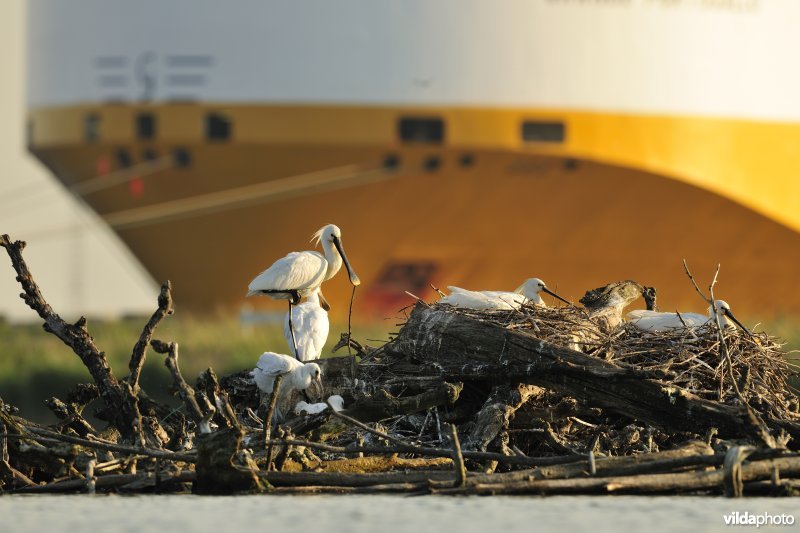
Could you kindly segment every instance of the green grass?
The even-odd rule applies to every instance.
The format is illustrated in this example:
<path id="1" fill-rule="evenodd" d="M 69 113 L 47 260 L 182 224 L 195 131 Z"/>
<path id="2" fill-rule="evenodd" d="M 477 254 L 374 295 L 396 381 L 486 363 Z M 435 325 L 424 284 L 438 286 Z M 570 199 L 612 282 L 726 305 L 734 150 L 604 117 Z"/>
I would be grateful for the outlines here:
<path id="1" fill-rule="evenodd" d="M 44 331 L 40 325 L 12 325 L 0 323 L 0 398 L 20 408 L 24 416 L 40 421 L 52 421 L 43 403 L 52 396 L 63 397 L 77 382 L 91 382 L 91 378 L 79 358 L 55 336 Z M 199 318 L 170 316 L 160 325 L 154 337 L 166 341 L 175 341 L 179 343 L 180 365 L 184 377 L 191 383 L 202 370 L 211 367 L 220 375 L 253 368 L 260 354 L 266 351 L 288 353 L 282 323 L 242 326 L 236 317 Z M 117 379 L 127 375 L 131 351 L 139 336 L 147 318 L 139 318 L 107 322 L 89 322 L 88 329 L 99 349 L 104 351 Z M 172 381 L 163 363 L 164 357 L 149 349 L 141 380 L 146 391 L 155 397 L 160 397 Z M 353 327 L 353 338 L 372 345 L 380 344 L 366 339 L 384 340 L 388 338 L 388 329 L 377 327 Z M 328 341 L 322 356 L 331 355 L 331 348 L 338 342 L 340 332 L 348 330 L 346 325 L 332 324 Z M 345 348 L 336 355 L 347 354 Z"/>
<path id="2" fill-rule="evenodd" d="M 77 382 L 90 382 L 91 378 L 78 357 L 56 337 L 43 331 L 40 325 L 11 325 L 0 322 L 0 398 L 20 408 L 23 416 L 41 422 L 54 422 L 43 402 L 52 396 L 63 397 Z M 185 378 L 191 383 L 202 370 L 211 367 L 220 375 L 252 368 L 263 351 L 288 352 L 281 323 L 265 324 L 243 327 L 236 317 L 195 318 L 184 316 L 170 316 L 157 329 L 155 337 L 165 341 L 177 341 L 180 347 L 180 365 Z M 89 321 L 89 330 L 99 348 L 105 351 L 117 379 L 126 376 L 131 351 L 147 318 L 138 318 L 109 322 Z M 141 381 L 144 388 L 152 396 L 163 401 L 171 379 L 163 364 L 164 357 L 149 350 Z M 800 350 L 800 323 L 787 319 L 776 319 L 758 326 L 757 331 L 766 331 L 787 341 L 786 350 Z M 396 331 L 392 324 L 387 326 L 354 327 L 353 338 L 375 346 L 388 339 L 389 331 Z M 339 334 L 347 329 L 346 324 L 332 324 L 323 357 L 331 354 L 331 347 L 339 340 Z M 792 353 L 790 358 L 800 363 L 800 354 Z"/>

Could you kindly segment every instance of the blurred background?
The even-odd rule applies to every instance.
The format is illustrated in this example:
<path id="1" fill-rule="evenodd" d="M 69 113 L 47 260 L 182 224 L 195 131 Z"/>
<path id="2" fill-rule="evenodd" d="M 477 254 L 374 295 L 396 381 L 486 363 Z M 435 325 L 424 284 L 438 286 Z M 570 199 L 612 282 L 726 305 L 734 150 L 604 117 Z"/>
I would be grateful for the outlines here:
<path id="1" fill-rule="evenodd" d="M 311 249 L 310 235 L 329 221 L 341 227 L 344 247 L 361 281 L 353 308 L 354 337 L 376 344 L 395 331 L 413 295 L 435 300 L 432 285 L 513 291 L 525 278 L 540 277 L 571 301 L 608 282 L 630 278 L 657 288 L 661 310 L 701 311 L 704 307 L 682 271 L 683 258 L 705 286 L 719 263 L 723 264 L 716 292 L 747 323 L 796 342 L 800 303 L 792 284 L 800 252 L 800 73 L 793 67 L 800 5 L 792 0 L 540 0 L 503 2 L 409 0 L 402 3 L 238 0 L 224 3 L 208 0 L 8 0 L 0 5 L 5 83 L 0 86 L 0 231 L 29 243 L 24 254 L 49 303 L 68 320 L 87 315 L 93 333 L 120 376 L 163 280 L 172 280 L 177 312 L 158 331 L 161 338 L 180 341 L 187 376 L 211 364 L 220 373 L 251 367 L 262 350 L 287 351 L 281 332 L 285 303 L 243 297 L 250 279 L 291 250 Z M 23 305 L 9 262 L 0 273 L 0 397 L 29 411 L 87 375 L 76 357 L 41 330 L 36 315 Z M 342 274 L 325 285 L 333 322 L 329 345 L 345 330 L 352 287 Z M 143 379 L 157 383 L 164 373 L 159 360 L 150 360 Z"/>

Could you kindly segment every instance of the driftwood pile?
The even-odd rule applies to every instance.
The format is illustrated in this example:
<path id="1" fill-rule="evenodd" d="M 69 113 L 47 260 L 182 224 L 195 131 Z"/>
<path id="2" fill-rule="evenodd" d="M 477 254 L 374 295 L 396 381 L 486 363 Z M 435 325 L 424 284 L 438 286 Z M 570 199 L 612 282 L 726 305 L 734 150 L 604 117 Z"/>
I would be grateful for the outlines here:
<path id="1" fill-rule="evenodd" d="M 81 358 L 93 382 L 79 385 L 66 398 L 47 401 L 60 423 L 47 427 L 25 420 L 0 399 L 0 493 L 90 492 L 305 493 L 503 494 L 622 493 L 795 494 L 800 486 L 800 417 L 797 398 L 785 382 L 791 370 L 779 343 L 767 335 L 725 331 L 711 326 L 656 335 L 642 333 L 620 321 L 623 306 L 648 290 L 633 282 L 615 283 L 586 295 L 583 309 L 523 307 L 516 311 L 479 312 L 417 302 L 395 339 L 376 349 L 362 346 L 344 334 L 340 345 L 354 348 L 358 355 L 322 359 L 324 398 L 336 393 L 345 397 L 345 411 L 291 417 L 272 429 L 261 422 L 270 419 L 270 398 L 261 398 L 247 371 L 219 378 L 208 368 L 191 387 L 180 373 L 178 344 L 152 339 L 158 324 L 173 311 L 170 284 L 163 284 L 157 308 L 133 349 L 127 376 L 118 378 L 89 334 L 85 319 L 69 325 L 45 302 L 22 257 L 24 243 L 0 236 L 23 289 L 22 299 L 43 319 L 45 330 L 56 335 Z M 177 408 L 152 401 L 138 383 L 148 348 L 163 355 L 182 405 Z M 106 426 L 96 429 L 82 414 L 88 403 L 100 399 L 96 415 Z"/>

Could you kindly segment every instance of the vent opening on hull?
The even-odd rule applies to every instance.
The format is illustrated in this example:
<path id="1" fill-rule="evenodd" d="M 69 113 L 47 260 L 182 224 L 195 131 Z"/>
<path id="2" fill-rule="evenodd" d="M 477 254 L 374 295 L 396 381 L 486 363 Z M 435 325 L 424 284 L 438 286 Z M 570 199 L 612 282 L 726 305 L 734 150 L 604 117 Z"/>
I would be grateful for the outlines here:
<path id="1" fill-rule="evenodd" d="M 118 148 L 115 153 L 115 157 L 118 169 L 124 169 L 130 167 L 132 164 L 132 159 L 127 149 L 123 148 Z"/>
<path id="2" fill-rule="evenodd" d="M 430 156 L 425 159 L 424 163 L 424 167 L 428 172 L 432 172 L 438 170 L 441 165 L 441 159 L 437 156 Z"/>
<path id="3" fill-rule="evenodd" d="M 230 139 L 232 131 L 232 124 L 230 118 L 225 115 L 218 113 L 209 113 L 206 117 L 205 124 L 206 128 L 206 138 L 211 141 L 224 141 Z"/>
<path id="4" fill-rule="evenodd" d="M 566 128 L 564 122 L 523 121 L 521 132 L 522 138 L 525 142 L 544 142 L 561 143 L 565 141 Z"/>
<path id="5" fill-rule="evenodd" d="M 399 120 L 398 127 L 398 131 L 400 139 L 405 142 L 416 143 L 437 144 L 441 144 L 444 139 L 445 127 L 442 119 L 434 117 L 406 117 Z"/>
<path id="6" fill-rule="evenodd" d="M 138 140 L 151 140 L 155 138 L 156 132 L 156 117 L 151 113 L 139 113 L 136 118 L 136 132 Z"/>
<path id="7" fill-rule="evenodd" d="M 383 162 L 383 167 L 388 170 L 393 170 L 398 168 L 400 164 L 400 158 L 395 154 L 389 154 L 384 157 Z"/>
<path id="8" fill-rule="evenodd" d="M 188 168 L 191 164 L 191 153 L 187 149 L 183 148 L 176 148 L 173 152 L 173 159 L 174 165 L 178 168 Z"/>
<path id="9" fill-rule="evenodd" d="M 98 114 L 92 113 L 87 115 L 84 120 L 84 137 L 87 142 L 94 142 L 100 139 L 100 135 L 101 118 Z"/>

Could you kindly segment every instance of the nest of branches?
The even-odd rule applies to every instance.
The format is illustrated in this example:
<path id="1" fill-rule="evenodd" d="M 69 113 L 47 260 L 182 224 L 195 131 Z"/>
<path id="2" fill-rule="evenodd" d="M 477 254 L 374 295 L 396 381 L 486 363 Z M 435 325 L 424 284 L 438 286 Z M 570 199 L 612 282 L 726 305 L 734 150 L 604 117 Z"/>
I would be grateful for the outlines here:
<path id="1" fill-rule="evenodd" d="M 665 372 L 664 383 L 681 387 L 702 398 L 732 405 L 743 400 L 763 414 L 779 418 L 800 419 L 797 391 L 789 383 L 790 378 L 798 375 L 798 368 L 790 363 L 782 340 L 763 332 L 749 334 L 737 328 L 724 328 L 722 332 L 712 322 L 697 328 L 678 328 L 656 333 L 643 331 L 629 322 L 608 333 L 603 332 L 588 316 L 585 310 L 573 307 L 549 308 L 526 305 L 517 310 L 503 311 L 483 311 L 449 308 L 452 312 L 497 324 L 512 330 L 520 330 L 554 345 L 575 349 L 624 367 Z"/>
<path id="2" fill-rule="evenodd" d="M 606 333 L 589 316 L 585 310 L 575 307 L 552 308 L 524 305 L 515 310 L 478 310 L 454 308 L 444 305 L 434 305 L 444 311 L 495 324 L 509 330 L 520 331 L 553 345 L 580 351 L 623 368 L 652 373 L 665 386 L 679 387 L 703 399 L 734 406 L 745 403 L 763 417 L 771 419 L 800 420 L 798 398 L 788 379 L 797 375 L 797 368 L 791 364 L 780 340 L 766 333 L 746 333 L 738 329 L 727 328 L 721 333 L 713 323 L 697 328 L 680 328 L 658 333 L 646 332 L 628 323 Z M 512 447 L 537 456 L 558 453 L 609 453 L 615 455 L 627 455 L 667 448 L 690 438 L 710 439 L 711 435 L 688 431 L 671 431 L 593 406 L 557 391 L 542 389 L 532 396 L 517 412 L 518 419 L 509 433 Z"/>
<path id="3" fill-rule="evenodd" d="M 54 397 L 47 403 L 60 422 L 46 427 L 24 419 L 0 399 L 0 491 L 41 493 L 79 491 L 235 493 L 272 491 L 280 493 L 359 492 L 480 494 L 659 493 L 793 494 L 800 484 L 798 401 L 786 383 L 791 370 L 777 340 L 765 334 L 749 335 L 710 327 L 648 335 L 620 322 L 621 308 L 612 302 L 628 301 L 649 289 L 627 279 L 593 291 L 585 309 L 524 307 L 518 310 L 483 312 L 417 302 L 395 339 L 375 349 L 361 346 L 343 333 L 343 344 L 354 347 L 358 355 L 320 359 L 324 380 L 324 398 L 336 393 L 344 398 L 345 410 L 293 416 L 270 424 L 278 395 L 261 396 L 247 370 L 219 378 L 208 368 L 190 385 L 180 373 L 178 343 L 153 339 L 158 324 L 172 313 L 171 285 L 163 283 L 157 307 L 132 351 L 127 376 L 118 377 L 91 336 L 85 319 L 68 324 L 47 304 L 22 257 L 23 243 L 2 235 L 0 243 L 10 257 L 23 291 L 22 298 L 44 320 L 44 329 L 66 343 L 83 362 L 94 383 L 79 386 L 63 400 Z M 142 389 L 138 380 L 149 348 L 163 357 L 182 407 L 154 402 Z M 107 424 L 96 429 L 81 413 L 95 397 L 103 403 L 96 416 Z M 604 310 L 592 304 L 612 301 Z"/>

